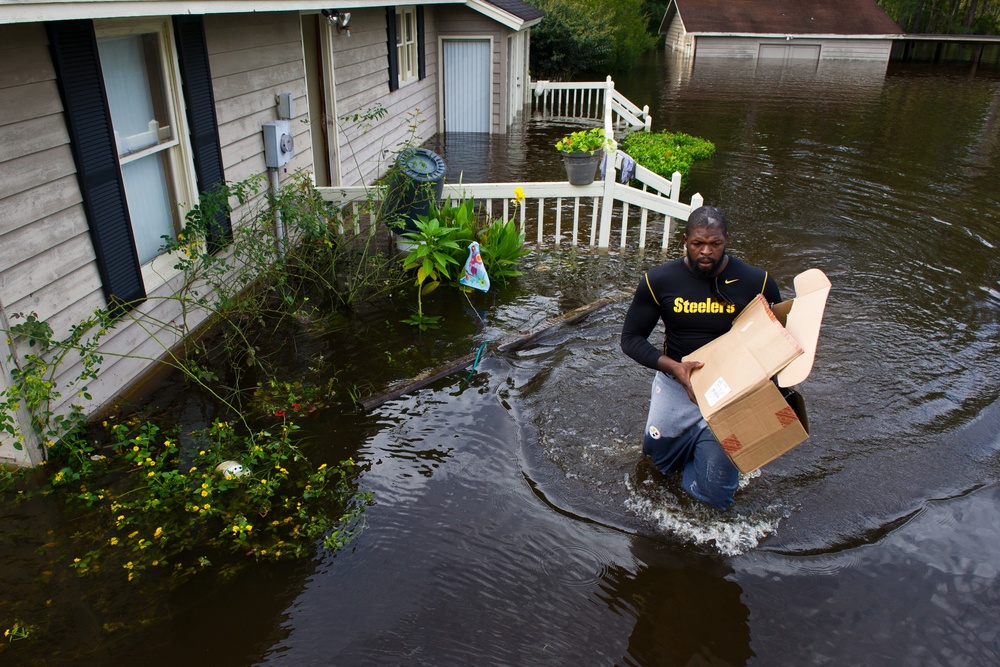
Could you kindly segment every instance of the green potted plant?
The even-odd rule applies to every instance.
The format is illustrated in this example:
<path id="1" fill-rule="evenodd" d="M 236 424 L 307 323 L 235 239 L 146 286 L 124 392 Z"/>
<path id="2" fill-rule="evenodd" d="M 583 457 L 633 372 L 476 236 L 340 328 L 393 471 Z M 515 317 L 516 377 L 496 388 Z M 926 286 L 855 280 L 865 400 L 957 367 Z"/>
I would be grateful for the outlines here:
<path id="1" fill-rule="evenodd" d="M 613 152 L 618 148 L 615 140 L 607 135 L 603 127 L 597 127 L 571 133 L 558 141 L 555 146 L 562 154 L 569 182 L 574 185 L 586 185 L 592 183 L 595 177 L 596 169 L 601 160 L 602 152 Z"/>

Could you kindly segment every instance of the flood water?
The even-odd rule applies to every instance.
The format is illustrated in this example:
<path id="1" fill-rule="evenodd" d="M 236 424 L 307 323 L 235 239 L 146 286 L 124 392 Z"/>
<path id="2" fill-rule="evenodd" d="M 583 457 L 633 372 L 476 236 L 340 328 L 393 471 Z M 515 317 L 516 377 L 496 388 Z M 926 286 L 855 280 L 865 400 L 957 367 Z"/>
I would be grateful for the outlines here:
<path id="1" fill-rule="evenodd" d="M 343 403 L 303 424 L 311 456 L 323 461 L 354 454 L 365 466 L 358 487 L 376 494 L 364 531 L 347 550 L 301 565 L 256 570 L 229 582 L 206 580 L 183 587 L 166 599 L 129 601 L 127 612 L 147 629 L 109 637 L 74 584 L 43 594 L 68 607 L 65 632 L 21 653 L 14 643 L 0 656 L 4 664 L 287 666 L 338 665 L 980 665 L 1000 663 L 1000 280 L 1000 71 L 944 65 L 891 65 L 887 73 L 846 65 L 820 69 L 753 68 L 739 63 L 697 64 L 691 72 L 657 54 L 615 83 L 632 101 L 651 106 L 654 127 L 706 137 L 717 144 L 717 156 L 696 166 L 682 198 L 698 192 L 729 215 L 731 253 L 770 270 L 789 297 L 794 274 L 815 266 L 833 282 L 814 370 L 800 388 L 807 401 L 813 437 L 748 480 L 727 513 L 702 508 L 644 462 L 639 451 L 651 376 L 619 352 L 618 333 L 628 300 L 619 299 L 578 323 L 553 329 L 522 350 L 484 358 L 471 376 L 465 370 L 362 415 Z M 374 391 L 421 370 L 426 364 L 532 328 L 562 312 L 633 288 L 644 270 L 664 259 L 657 251 L 575 252 L 533 252 L 526 275 L 507 288 L 463 299 L 440 290 L 424 307 L 445 314 L 443 327 L 429 336 L 397 323 L 407 311 L 361 313 L 348 331 L 309 343 L 345 360 L 337 380 Z M 560 179 L 552 144 L 567 127 L 546 121 L 506 137 L 438 139 L 431 144 L 466 182 Z M 30 566 L 31 558 L 4 547 L 15 563 Z M 676 234 L 667 256 L 680 253 Z M 18 579 L 20 594 L 35 594 Z"/>

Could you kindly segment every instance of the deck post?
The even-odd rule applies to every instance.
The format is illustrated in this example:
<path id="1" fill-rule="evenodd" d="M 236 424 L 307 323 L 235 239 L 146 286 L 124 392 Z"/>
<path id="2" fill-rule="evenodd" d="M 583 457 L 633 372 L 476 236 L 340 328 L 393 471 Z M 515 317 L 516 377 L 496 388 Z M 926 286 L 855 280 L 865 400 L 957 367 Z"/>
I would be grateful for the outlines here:
<path id="1" fill-rule="evenodd" d="M 604 251 L 609 248 L 612 223 L 612 216 L 614 204 L 614 190 L 616 182 L 616 170 L 619 160 L 618 151 L 604 154 L 605 166 L 599 231 L 597 248 Z"/>

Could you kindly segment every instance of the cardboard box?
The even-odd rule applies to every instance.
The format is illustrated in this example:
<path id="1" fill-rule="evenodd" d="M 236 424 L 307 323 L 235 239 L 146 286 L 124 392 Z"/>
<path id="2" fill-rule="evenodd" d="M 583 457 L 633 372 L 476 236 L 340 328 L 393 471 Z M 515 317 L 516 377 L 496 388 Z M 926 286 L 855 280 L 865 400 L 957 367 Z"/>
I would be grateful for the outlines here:
<path id="1" fill-rule="evenodd" d="M 751 472 L 776 458 L 808 438 L 809 432 L 804 403 L 798 394 L 787 389 L 805 380 L 812 368 L 824 309 L 831 285 L 823 271 L 812 269 L 794 277 L 796 297 L 770 308 L 763 296 L 759 296 L 736 317 L 730 331 L 683 358 L 702 362 L 704 366 L 692 372 L 691 381 L 702 414 L 729 457 L 742 472 Z"/>

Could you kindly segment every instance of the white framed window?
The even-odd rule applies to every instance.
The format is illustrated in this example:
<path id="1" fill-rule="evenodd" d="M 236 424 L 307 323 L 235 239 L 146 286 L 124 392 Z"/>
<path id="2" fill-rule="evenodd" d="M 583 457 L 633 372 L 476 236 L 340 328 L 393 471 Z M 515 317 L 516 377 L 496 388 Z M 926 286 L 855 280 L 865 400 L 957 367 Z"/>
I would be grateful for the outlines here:
<path id="1" fill-rule="evenodd" d="M 170 274 L 174 259 L 164 255 L 164 236 L 175 239 L 181 227 L 185 210 L 194 201 L 197 190 L 187 130 L 184 121 L 184 107 L 171 24 L 165 19 L 140 21 L 95 21 L 98 50 L 130 219 L 137 252 L 147 290 L 154 288 Z"/>
<path id="2" fill-rule="evenodd" d="M 396 8 L 396 44 L 399 82 L 401 86 L 418 79 L 418 41 L 416 8 L 412 6 Z"/>

